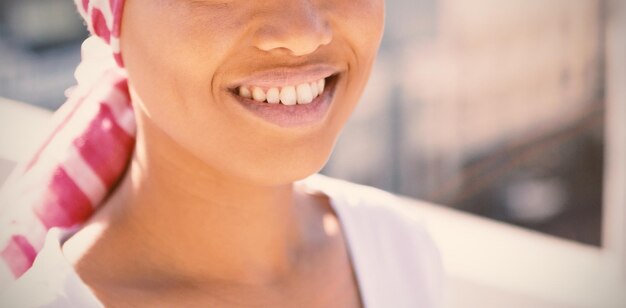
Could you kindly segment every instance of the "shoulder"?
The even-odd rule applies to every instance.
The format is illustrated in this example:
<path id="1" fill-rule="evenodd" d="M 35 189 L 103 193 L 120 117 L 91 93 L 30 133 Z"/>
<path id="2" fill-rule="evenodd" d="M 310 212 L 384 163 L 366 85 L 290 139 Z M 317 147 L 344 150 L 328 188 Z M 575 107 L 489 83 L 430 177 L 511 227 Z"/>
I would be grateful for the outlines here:
<path id="1" fill-rule="evenodd" d="M 376 279 L 370 279 L 379 291 L 385 294 L 380 298 L 409 298 L 410 305 L 398 304 L 398 307 L 412 306 L 433 307 L 440 305 L 443 291 L 443 271 L 440 253 L 428 231 L 425 217 L 421 217 L 416 208 L 420 206 L 420 202 L 409 202 L 402 198 L 380 189 L 319 175 L 312 177 L 312 186 L 328 194 L 332 200 L 348 236 L 357 259 L 368 274 Z"/>
<path id="2" fill-rule="evenodd" d="M 369 231 L 400 238 L 409 242 L 413 242 L 418 245 L 427 245 L 436 250 L 433 242 L 427 231 L 425 217 L 421 217 L 417 208 L 422 204 L 418 201 L 409 202 L 405 199 L 383 190 L 369 186 L 354 183 L 317 174 L 306 180 L 308 185 L 329 195 L 337 210 L 342 211 L 345 217 L 340 217 L 351 221 L 350 223 L 361 225 Z"/>
<path id="3" fill-rule="evenodd" d="M 62 253 L 60 240 L 63 236 L 59 229 L 51 229 L 47 234 L 44 246 L 38 255 L 32 267 L 23 275 L 0 293 L 0 306 L 13 307 L 103 307 L 100 303 L 80 278 L 72 266 L 65 258 Z"/>

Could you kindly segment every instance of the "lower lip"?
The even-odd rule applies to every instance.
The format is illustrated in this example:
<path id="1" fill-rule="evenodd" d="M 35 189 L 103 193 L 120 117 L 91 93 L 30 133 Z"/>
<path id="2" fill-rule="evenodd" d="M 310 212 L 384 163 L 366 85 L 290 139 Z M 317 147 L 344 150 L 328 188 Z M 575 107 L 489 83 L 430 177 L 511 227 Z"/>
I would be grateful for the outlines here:
<path id="1" fill-rule="evenodd" d="M 280 103 L 276 104 L 271 104 L 264 102 L 259 102 L 252 99 L 245 98 L 229 91 L 229 92 L 242 106 L 253 114 L 269 122 L 281 127 L 299 127 L 312 125 L 322 121 L 325 117 L 334 97 L 335 89 L 339 76 L 333 76 L 327 80 L 327 85 L 323 93 L 317 97 L 309 104 L 284 105 Z"/>

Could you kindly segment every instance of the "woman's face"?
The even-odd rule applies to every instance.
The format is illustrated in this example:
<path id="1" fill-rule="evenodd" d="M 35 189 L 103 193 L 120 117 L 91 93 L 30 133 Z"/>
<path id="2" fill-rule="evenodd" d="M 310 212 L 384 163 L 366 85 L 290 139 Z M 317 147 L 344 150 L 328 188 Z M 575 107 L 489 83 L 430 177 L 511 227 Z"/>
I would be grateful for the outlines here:
<path id="1" fill-rule="evenodd" d="M 384 0 L 127 0 L 123 15 L 121 46 L 133 93 L 135 110 L 148 126 L 158 128 L 183 148 L 220 173 L 266 184 L 282 184 L 303 178 L 318 171 L 326 162 L 339 133 L 358 101 L 369 75 L 382 36 L 384 19 Z M 324 92 L 316 97 L 321 88 L 319 80 L 324 80 Z"/>

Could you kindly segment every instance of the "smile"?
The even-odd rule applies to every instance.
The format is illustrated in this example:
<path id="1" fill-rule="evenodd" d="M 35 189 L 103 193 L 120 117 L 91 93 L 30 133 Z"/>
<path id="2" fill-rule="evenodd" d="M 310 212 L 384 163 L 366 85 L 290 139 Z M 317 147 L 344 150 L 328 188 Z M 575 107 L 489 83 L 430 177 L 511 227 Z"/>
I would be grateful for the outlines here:
<path id="1" fill-rule="evenodd" d="M 299 104 L 303 105 L 311 103 L 317 97 L 324 92 L 326 80 L 325 78 L 316 81 L 303 83 L 296 86 L 293 85 L 281 87 L 274 87 L 267 89 L 257 86 L 240 86 L 237 93 L 244 98 L 252 99 L 258 102 L 263 102 L 271 104 L 281 104 L 289 106 Z"/>
<path id="2" fill-rule="evenodd" d="M 280 127 L 294 127 L 309 126 L 322 121 L 325 117 L 333 100 L 336 86 L 340 76 L 337 70 L 330 71 L 328 68 L 316 69 L 315 68 L 305 73 L 293 74 L 278 72 L 260 77 L 250 78 L 229 89 L 230 95 L 248 112 Z"/>

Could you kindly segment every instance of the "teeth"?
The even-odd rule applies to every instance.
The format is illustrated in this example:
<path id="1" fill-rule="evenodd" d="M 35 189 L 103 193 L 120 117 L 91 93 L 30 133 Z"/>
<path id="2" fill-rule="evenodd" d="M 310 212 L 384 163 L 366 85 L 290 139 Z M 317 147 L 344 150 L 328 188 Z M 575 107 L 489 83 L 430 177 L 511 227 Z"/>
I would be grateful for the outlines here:
<path id="1" fill-rule="evenodd" d="M 267 102 L 271 104 L 276 104 L 280 102 L 280 92 L 278 88 L 270 88 L 267 93 L 266 98 L 267 96 Z"/>
<path id="2" fill-rule="evenodd" d="M 253 90 L 252 95 L 253 99 L 260 102 L 264 102 L 266 99 L 266 95 L 264 91 L 260 88 L 258 87 L 254 87 Z"/>
<path id="3" fill-rule="evenodd" d="M 318 90 L 317 83 L 315 82 L 311 82 L 313 83 L 310 83 L 311 90 L 313 97 L 317 97 L 319 93 Z"/>
<path id="4" fill-rule="evenodd" d="M 304 83 L 297 86 L 296 91 L 297 89 L 297 103 L 300 104 L 308 104 L 312 102 L 313 98 L 312 91 L 310 86 L 308 83 Z"/>
<path id="5" fill-rule="evenodd" d="M 280 93 L 280 99 L 282 104 L 287 105 L 295 105 L 297 101 L 297 96 L 295 87 L 291 86 L 289 86 L 283 88 Z"/>
<path id="6" fill-rule="evenodd" d="M 325 79 L 320 79 L 318 81 L 291 86 L 287 86 L 280 88 L 276 87 L 270 88 L 266 91 L 262 88 L 257 86 L 243 86 L 239 87 L 238 92 L 240 96 L 260 102 L 266 102 L 270 104 L 276 104 L 281 103 L 285 105 L 308 104 L 312 102 L 317 97 L 323 93 L 325 85 Z"/>
<path id="7" fill-rule="evenodd" d="M 252 95 L 250 91 L 247 87 L 243 87 L 242 85 L 239 90 L 239 95 L 246 98 L 252 98 Z"/>

